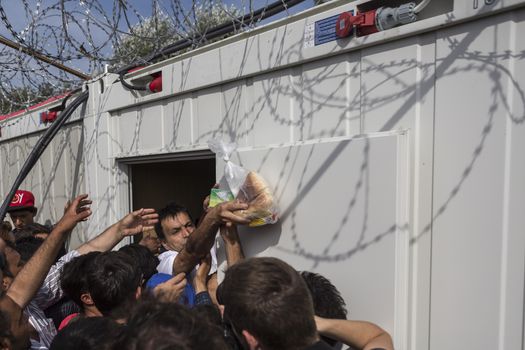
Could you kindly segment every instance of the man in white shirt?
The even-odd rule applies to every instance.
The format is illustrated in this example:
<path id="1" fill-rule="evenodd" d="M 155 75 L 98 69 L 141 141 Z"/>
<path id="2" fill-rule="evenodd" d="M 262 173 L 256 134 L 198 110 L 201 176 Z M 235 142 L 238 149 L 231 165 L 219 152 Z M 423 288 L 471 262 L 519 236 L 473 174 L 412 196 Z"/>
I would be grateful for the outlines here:
<path id="1" fill-rule="evenodd" d="M 166 250 L 158 256 L 159 262 L 157 269 L 159 273 L 173 274 L 173 264 L 177 255 L 183 250 L 190 236 L 194 231 L 196 227 L 187 209 L 173 201 L 165 207 L 159 210 L 159 222 L 155 227 L 157 234 L 161 241 L 162 245 Z M 210 275 L 217 271 L 217 262 L 215 248 L 214 244 L 210 251 L 212 262 L 210 271 Z"/>
<path id="2" fill-rule="evenodd" d="M 192 273 L 201 259 L 210 253 L 212 259 L 212 263 L 208 280 L 208 289 L 213 299 L 217 285 L 217 261 L 214 243 L 216 234 L 220 226 L 226 224 L 247 224 L 249 221 L 232 213 L 236 210 L 247 209 L 247 204 L 236 202 L 226 202 L 208 210 L 197 229 L 187 209 L 173 202 L 158 211 L 160 221 L 154 226 L 163 247 L 167 250 L 158 256 L 160 262 L 157 268 L 158 272 L 174 275 L 181 272 Z"/>

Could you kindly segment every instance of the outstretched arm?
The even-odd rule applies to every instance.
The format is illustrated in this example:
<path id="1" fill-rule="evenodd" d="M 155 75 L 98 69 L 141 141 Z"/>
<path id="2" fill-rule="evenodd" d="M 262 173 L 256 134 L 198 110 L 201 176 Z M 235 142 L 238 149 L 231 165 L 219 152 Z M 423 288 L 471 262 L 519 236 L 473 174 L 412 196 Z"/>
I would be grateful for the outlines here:
<path id="1" fill-rule="evenodd" d="M 42 284 L 61 247 L 65 240 L 77 223 L 88 218 L 91 214 L 90 205 L 91 201 L 87 199 L 88 195 L 84 194 L 75 198 L 53 230 L 33 256 L 25 265 L 16 277 L 6 294 L 17 304 L 23 309 L 28 304 Z"/>
<path id="2" fill-rule="evenodd" d="M 248 204 L 233 201 L 222 203 L 208 210 L 201 223 L 189 237 L 185 247 L 176 257 L 173 264 L 173 275 L 183 272 L 188 273 L 198 264 L 200 260 L 208 254 L 215 241 L 215 236 L 220 225 L 224 224 L 231 225 L 232 223 L 241 224 L 248 224 L 249 220 L 245 219 L 234 214 L 233 211 L 247 209 Z"/>
<path id="3" fill-rule="evenodd" d="M 327 319 L 315 316 L 315 319 L 318 331 L 322 335 L 334 339 L 343 343 L 356 349 L 369 350 L 394 350 L 392 340 L 389 334 L 378 326 L 369 322 L 334 319 Z"/>
<path id="4" fill-rule="evenodd" d="M 124 237 L 134 235 L 140 233 L 144 230 L 151 229 L 158 220 L 158 215 L 154 209 L 139 209 L 127 215 L 123 218 L 109 227 L 99 235 L 76 249 L 82 255 L 94 251 L 108 251 L 115 247 Z"/>
<path id="5" fill-rule="evenodd" d="M 225 245 L 225 250 L 227 263 L 227 267 L 230 267 L 244 259 L 244 255 L 239 235 L 237 230 L 237 226 L 233 225 L 229 226 L 223 225 L 220 229 L 220 233 Z"/>

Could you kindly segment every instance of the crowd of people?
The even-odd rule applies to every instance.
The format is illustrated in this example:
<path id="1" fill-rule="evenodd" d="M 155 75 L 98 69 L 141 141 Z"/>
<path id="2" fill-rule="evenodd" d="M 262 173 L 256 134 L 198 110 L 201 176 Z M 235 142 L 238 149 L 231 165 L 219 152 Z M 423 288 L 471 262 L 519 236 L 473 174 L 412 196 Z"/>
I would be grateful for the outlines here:
<path id="1" fill-rule="evenodd" d="M 6 221 L 2 223 L 0 235 L 0 269 L 2 276 L 0 303 L 0 345 L 2 349 L 234 349 L 380 349 L 393 350 L 392 340 L 389 334 L 373 323 L 348 320 L 345 302 L 333 284 L 323 276 L 312 272 L 297 271 L 284 261 L 270 257 L 245 257 L 236 227 L 247 224 L 247 220 L 235 213 L 246 208 L 248 204 L 234 201 L 224 202 L 210 209 L 204 200 L 205 211 L 196 224 L 188 210 L 179 203 L 170 203 L 160 209 L 142 209 L 133 211 L 81 246 L 66 252 L 65 243 L 77 223 L 90 219 L 92 202 L 87 195 L 80 195 L 68 203 L 60 220 L 52 228 L 33 222 L 37 212 L 34 195 L 30 191 L 18 190 L 7 211 L 13 225 Z M 227 265 L 223 281 L 218 284 L 215 242 L 218 232 L 224 243 Z M 114 250 L 121 241 L 130 236 L 137 236 L 136 242 Z"/>

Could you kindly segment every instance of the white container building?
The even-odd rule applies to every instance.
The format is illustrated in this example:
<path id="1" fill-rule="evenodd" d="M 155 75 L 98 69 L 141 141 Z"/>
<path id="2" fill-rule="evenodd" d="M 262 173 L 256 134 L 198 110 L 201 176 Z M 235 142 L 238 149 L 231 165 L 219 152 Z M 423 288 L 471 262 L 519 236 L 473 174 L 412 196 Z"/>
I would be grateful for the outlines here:
<path id="1" fill-rule="evenodd" d="M 122 86 L 115 74 L 107 73 L 86 84 L 90 101 L 76 112 L 39 161 L 21 187 L 35 192 L 40 210 L 37 220 L 55 222 L 61 215 L 65 201 L 77 193 L 88 192 L 94 201 L 92 219 L 78 228 L 70 246 L 95 235 L 134 208 L 162 205 L 176 198 L 198 216 L 202 199 L 215 180 L 221 177 L 224 163 L 208 150 L 207 141 L 213 137 L 235 142 L 240 146 L 234 159 L 245 167 L 260 172 L 270 184 L 281 208 L 281 220 L 275 225 L 241 231 L 246 256 L 278 256 L 298 269 L 325 274 L 341 291 L 348 304 L 349 318 L 371 320 L 391 332 L 397 349 L 423 350 L 454 349 L 524 349 L 525 235 L 525 38 L 525 0 L 432 0 L 415 22 L 366 36 L 320 40 L 319 25 L 346 11 L 363 11 L 392 2 L 378 1 L 332 2 L 127 74 L 127 82 L 142 83 L 153 73 L 162 72 L 163 90 L 156 93 L 131 91 Z M 53 103 L 0 122 L 0 194 L 6 195 L 26 157 L 46 127 L 39 122 L 39 114 Z"/>

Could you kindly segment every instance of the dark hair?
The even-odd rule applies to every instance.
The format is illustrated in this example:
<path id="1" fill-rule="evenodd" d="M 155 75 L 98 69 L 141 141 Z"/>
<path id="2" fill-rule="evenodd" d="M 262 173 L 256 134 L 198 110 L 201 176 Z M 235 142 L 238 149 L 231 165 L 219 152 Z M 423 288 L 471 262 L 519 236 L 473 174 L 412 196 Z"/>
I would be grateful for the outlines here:
<path id="1" fill-rule="evenodd" d="M 21 239 L 25 237 L 31 237 L 36 234 L 41 233 L 50 234 L 52 230 L 51 228 L 45 225 L 42 225 L 38 223 L 30 223 L 32 224 L 27 224 L 22 227 L 23 228 L 17 229 L 15 235 L 17 240 Z"/>
<path id="2" fill-rule="evenodd" d="M 10 222 L 8 221 L 2 221 L 0 225 L 0 229 L 3 231 L 10 231 L 12 230 L 12 226 Z"/>
<path id="3" fill-rule="evenodd" d="M 312 300 L 309 292 L 304 281 L 296 270 L 283 261 L 276 258 L 263 257 L 265 258 L 251 258 L 230 267 L 226 272 L 224 280 L 217 291 L 219 303 L 224 304 L 224 320 L 229 321 L 239 337 L 243 329 L 247 330 L 261 343 L 264 348 L 279 350 L 280 349 L 298 349 L 314 344 L 317 335 Z"/>
<path id="4" fill-rule="evenodd" d="M 91 297 L 97 308 L 104 316 L 109 316 L 116 319 L 125 318 L 129 311 L 130 307 L 135 301 L 136 292 L 142 281 L 142 274 L 134 260 L 127 255 L 121 252 L 110 251 L 98 254 L 89 265 L 87 276 L 88 287 Z"/>
<path id="5" fill-rule="evenodd" d="M 192 311 L 209 322 L 218 326 L 222 326 L 222 319 L 220 311 L 218 307 L 214 304 L 199 304 L 193 306 Z"/>
<path id="6" fill-rule="evenodd" d="M 0 225 L 0 239 L 1 237 L 4 241 L 8 241 L 12 239 L 10 236 L 10 232 L 12 231 L 12 227 L 11 223 L 7 221 L 3 221 Z"/>
<path id="7" fill-rule="evenodd" d="M 137 305 L 128 321 L 126 332 L 122 334 L 121 341 L 115 348 L 131 350 L 162 350 L 175 349 L 179 350 L 208 349 L 226 350 L 228 348 L 222 336 L 222 331 L 219 326 L 211 323 L 205 318 L 182 305 L 175 303 L 163 303 L 151 298 L 146 298 Z"/>
<path id="8" fill-rule="evenodd" d="M 4 254 L 2 253 L 0 253 L 0 271 L 2 271 L 3 275 L 9 277 L 13 277 L 11 273 L 7 270 L 9 270 L 7 267 L 7 261 Z M 6 271 L 8 272 L 6 275 Z"/>
<path id="9" fill-rule="evenodd" d="M 159 259 L 147 248 L 141 245 L 137 244 L 131 244 L 123 247 L 118 250 L 127 255 L 133 259 L 139 266 L 143 275 L 143 279 L 146 281 L 150 279 L 151 276 L 157 273 L 157 267 L 159 263 Z"/>
<path id="10" fill-rule="evenodd" d="M 16 240 L 16 250 L 20 255 L 20 259 L 25 263 L 29 261 L 29 260 L 34 254 L 42 244 L 44 241 L 43 239 L 31 236 L 27 236 Z"/>
<path id="11" fill-rule="evenodd" d="M 118 324 L 114 321 L 110 319 L 102 317 L 88 317 L 86 318 L 79 318 L 69 324 L 55 336 L 50 346 L 50 350 L 67 350 L 71 349 L 94 350 L 100 349 L 105 350 L 113 349 L 116 341 L 125 327 Z"/>
<path id="12" fill-rule="evenodd" d="M 76 257 L 64 265 L 60 278 L 61 287 L 65 294 L 79 306 L 82 307 L 81 295 L 89 292 L 89 288 L 87 278 L 87 272 L 89 271 L 89 267 L 93 262 L 95 257 L 101 252 L 95 251 Z"/>
<path id="13" fill-rule="evenodd" d="M 334 285 L 325 277 L 319 274 L 307 271 L 304 271 L 300 273 L 306 284 L 312 297 L 315 315 L 325 318 L 336 319 L 346 319 L 347 315 L 346 304 L 340 293 Z M 320 337 L 331 346 L 335 346 L 338 341 L 322 336 Z"/>
<path id="14" fill-rule="evenodd" d="M 35 214 L 36 214 L 37 210 L 37 207 L 33 206 L 29 206 L 27 207 L 8 207 L 6 210 L 7 213 L 16 213 L 29 212 Z"/>
<path id="15" fill-rule="evenodd" d="M 161 223 L 168 218 L 172 218 L 176 217 L 180 213 L 186 213 L 191 220 L 193 221 L 191 216 L 187 208 L 178 204 L 175 202 L 170 202 L 167 206 L 157 211 L 159 216 L 158 221 L 155 225 L 155 230 L 159 239 L 165 239 L 165 235 L 162 228 Z"/>

